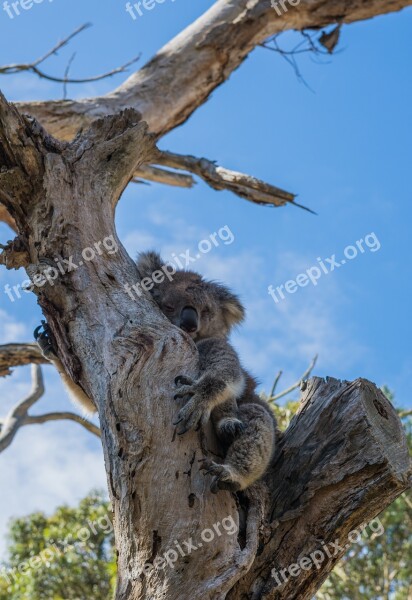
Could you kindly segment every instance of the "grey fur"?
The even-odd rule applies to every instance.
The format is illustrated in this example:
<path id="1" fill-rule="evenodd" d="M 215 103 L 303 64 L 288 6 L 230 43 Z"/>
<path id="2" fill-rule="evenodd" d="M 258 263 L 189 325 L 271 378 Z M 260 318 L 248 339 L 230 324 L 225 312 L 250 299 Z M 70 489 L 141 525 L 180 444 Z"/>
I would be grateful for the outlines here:
<path id="1" fill-rule="evenodd" d="M 178 433 L 182 434 L 191 429 L 206 424 L 211 417 L 216 433 L 226 452 L 224 464 L 219 464 L 209 459 L 205 459 L 201 468 L 213 475 L 211 486 L 213 493 L 222 488 L 235 491 L 247 488 L 264 475 L 272 458 L 275 445 L 276 421 L 272 410 L 256 393 L 256 382 L 241 365 L 237 354 L 227 340 L 232 327 L 244 319 L 245 311 L 238 297 L 221 284 L 204 280 L 199 274 L 191 271 L 177 271 L 172 278 L 164 278 L 163 282 L 154 285 L 149 292 L 167 318 L 176 326 L 186 330 L 195 342 L 199 352 L 199 377 L 193 381 L 184 376 L 177 378 L 176 384 L 178 388 L 175 398 L 186 398 L 186 403 L 178 414 L 174 424 L 178 425 Z M 141 278 L 150 277 L 165 264 L 157 252 L 146 252 L 139 255 L 137 265 Z"/>

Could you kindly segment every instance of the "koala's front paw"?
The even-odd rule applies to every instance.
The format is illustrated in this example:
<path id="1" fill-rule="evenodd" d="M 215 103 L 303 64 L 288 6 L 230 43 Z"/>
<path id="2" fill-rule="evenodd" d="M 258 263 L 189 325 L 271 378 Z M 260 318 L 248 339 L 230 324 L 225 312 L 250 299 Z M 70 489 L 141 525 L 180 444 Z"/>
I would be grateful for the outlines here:
<path id="1" fill-rule="evenodd" d="M 197 429 L 208 420 L 208 415 L 206 416 L 205 408 L 203 404 L 196 395 L 195 395 L 190 398 L 179 412 L 173 423 L 174 425 L 178 425 L 177 434 L 182 435 L 192 429 L 198 430 Z"/>
<path id="2" fill-rule="evenodd" d="M 226 490 L 232 492 L 236 492 L 240 490 L 241 486 L 239 482 L 235 480 L 235 479 L 229 468 L 223 464 L 219 464 L 208 458 L 198 461 L 202 463 L 199 470 L 203 470 L 207 474 L 213 475 L 210 487 L 212 493 L 216 493 L 220 490 Z"/>
<path id="3" fill-rule="evenodd" d="M 202 377 L 195 381 L 185 377 L 178 377 L 176 382 L 179 387 L 177 392 L 174 396 L 175 399 L 182 398 L 186 400 L 185 406 L 180 410 L 174 423 L 175 425 L 179 424 L 178 434 L 182 434 L 193 428 L 197 428 L 207 423 L 210 417 L 210 413 L 217 395 L 222 392 L 225 386 L 224 382 L 222 382 L 212 377 Z"/>

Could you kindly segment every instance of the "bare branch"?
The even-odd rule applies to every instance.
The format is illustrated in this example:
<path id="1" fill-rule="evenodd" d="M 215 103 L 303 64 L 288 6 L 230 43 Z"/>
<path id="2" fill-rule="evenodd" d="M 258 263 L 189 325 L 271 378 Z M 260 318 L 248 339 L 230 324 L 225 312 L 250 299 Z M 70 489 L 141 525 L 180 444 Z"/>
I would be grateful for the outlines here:
<path id="1" fill-rule="evenodd" d="M 77 423 L 81 425 L 88 431 L 98 437 L 101 437 L 100 429 L 90 421 L 74 413 L 64 411 L 32 416 L 27 414 L 29 410 L 43 395 L 45 390 L 43 377 L 40 365 L 32 365 L 32 388 L 28 396 L 14 406 L 9 412 L 5 418 L 0 420 L 0 452 L 4 451 L 12 442 L 19 429 L 25 425 L 40 424 L 53 421 L 69 420 Z"/>
<path id="2" fill-rule="evenodd" d="M 65 70 L 64 76 L 63 91 L 63 99 L 65 100 L 67 97 L 67 84 L 69 80 L 68 76 L 70 71 L 70 69 L 76 55 L 76 53 L 73 53 L 69 60 Z"/>
<path id="3" fill-rule="evenodd" d="M 55 76 L 51 76 L 38 67 L 51 56 L 57 54 L 60 49 L 68 44 L 70 40 L 83 31 L 92 26 L 89 22 L 78 28 L 68 36 L 58 43 L 49 51 L 45 55 L 30 63 L 4 65 L 0 67 L 0 75 L 6 75 L 15 74 L 23 72 L 30 72 L 38 76 L 39 78 L 55 82 L 62 83 L 66 86 L 67 83 L 82 83 L 93 82 L 108 78 L 116 74 L 126 72 L 128 67 L 134 64 L 140 59 L 140 55 L 134 58 L 123 65 L 103 74 L 98 75 L 85 78 L 68 78 L 68 69 L 74 57 L 72 57 L 63 77 Z"/>
<path id="4" fill-rule="evenodd" d="M 412 416 L 412 410 L 405 410 L 407 411 L 402 411 L 399 413 L 399 417 L 401 418 L 405 418 L 411 416 Z"/>
<path id="5" fill-rule="evenodd" d="M 193 177 L 189 175 L 163 169 L 150 165 L 142 165 L 134 174 L 134 179 L 132 181 L 138 183 L 137 179 L 139 178 L 176 187 L 190 188 L 194 186 L 195 182 Z"/>
<path id="6" fill-rule="evenodd" d="M 44 386 L 41 368 L 37 365 L 32 365 L 32 389 L 29 396 L 12 408 L 4 420 L 2 426 L 0 436 L 0 452 L 7 448 L 12 442 L 19 428 L 24 425 L 24 420 L 30 407 L 44 394 Z"/>
<path id="7" fill-rule="evenodd" d="M 272 387 L 271 392 L 269 397 L 272 398 L 274 395 L 279 381 L 284 371 L 280 370 L 277 375 L 275 379 Z"/>
<path id="8" fill-rule="evenodd" d="M 79 415 L 75 413 L 69 412 L 54 412 L 52 413 L 48 413 L 41 415 L 31 416 L 27 416 L 24 420 L 24 425 L 38 424 L 42 424 L 47 422 L 65 420 L 69 420 L 77 423 L 81 425 L 88 431 L 96 436 L 100 438 L 101 434 L 100 428 L 91 422 Z"/>
<path id="9" fill-rule="evenodd" d="M 289 203 L 309 211 L 314 212 L 309 209 L 295 202 L 295 195 L 251 176 L 224 168 L 212 161 L 204 158 L 198 158 L 188 155 L 184 155 L 163 151 L 159 155 L 156 161 L 159 164 L 180 170 L 185 170 L 195 174 L 202 178 L 206 183 L 216 190 L 226 190 L 231 191 L 241 197 L 258 204 L 281 206 Z"/>
<path id="10" fill-rule="evenodd" d="M 39 365 L 32 365 L 32 388 L 30 394 L 26 398 L 21 401 L 12 409 L 11 413 L 16 417 L 24 417 L 27 415 L 28 411 L 43 395 L 45 390 L 43 376 L 41 368 Z"/>
<path id="11" fill-rule="evenodd" d="M 301 54 L 308 53 L 312 53 L 317 56 L 327 55 L 331 54 L 325 50 L 325 49 L 318 39 L 318 33 L 314 34 L 310 34 L 302 30 L 300 33 L 303 39 L 297 44 L 289 50 L 282 48 L 279 44 L 278 40 L 282 33 L 278 33 L 264 41 L 260 46 L 266 49 L 278 53 L 292 68 L 298 80 L 300 80 L 309 90 L 313 91 L 308 84 L 302 75 L 298 66 L 297 57 Z"/>
<path id="12" fill-rule="evenodd" d="M 296 389 L 300 388 L 303 382 L 308 378 L 316 364 L 319 355 L 316 355 L 309 366 L 299 379 L 298 381 L 291 386 L 285 390 L 276 395 L 273 395 L 277 383 L 282 372 L 280 372 L 275 380 L 274 386 L 273 386 L 271 395 L 267 401 L 273 403 L 283 397 L 287 395 Z"/>
<path id="13" fill-rule="evenodd" d="M 92 23 L 85 23 L 76 29 L 68 36 L 61 41 L 56 44 L 53 48 L 44 55 L 38 59 L 33 64 L 37 66 L 42 63 L 50 57 L 57 54 L 59 50 L 65 46 L 76 36 L 88 28 L 92 27 Z"/>

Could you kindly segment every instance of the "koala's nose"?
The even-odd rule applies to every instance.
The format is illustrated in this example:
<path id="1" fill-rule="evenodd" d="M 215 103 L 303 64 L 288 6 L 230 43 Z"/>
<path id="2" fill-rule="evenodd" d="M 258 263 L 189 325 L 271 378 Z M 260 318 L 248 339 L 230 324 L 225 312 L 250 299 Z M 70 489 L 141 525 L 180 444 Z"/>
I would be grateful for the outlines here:
<path id="1" fill-rule="evenodd" d="M 192 307 L 188 306 L 183 308 L 180 317 L 180 328 L 189 333 L 192 333 L 196 331 L 198 327 L 198 315 L 196 310 Z"/>

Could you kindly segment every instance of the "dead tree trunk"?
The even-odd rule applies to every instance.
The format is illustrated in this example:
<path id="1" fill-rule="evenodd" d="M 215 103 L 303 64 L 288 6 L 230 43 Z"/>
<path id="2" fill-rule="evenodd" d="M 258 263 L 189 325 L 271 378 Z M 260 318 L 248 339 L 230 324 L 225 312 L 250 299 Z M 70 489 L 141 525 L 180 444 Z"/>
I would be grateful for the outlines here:
<path id="1" fill-rule="evenodd" d="M 271 569 L 280 570 L 338 537 L 342 542 L 347 533 L 378 513 L 410 485 L 410 461 L 401 424 L 389 402 L 373 385 L 360 379 L 352 384 L 317 380 L 310 382 L 301 408 L 280 444 L 273 469 L 258 487 L 236 498 L 225 491 L 212 496 L 207 480 L 198 470 L 198 461 L 205 453 L 208 442 L 194 432 L 178 438 L 171 424 L 178 407 L 173 399 L 175 377 L 181 374 L 194 375 L 197 364 L 196 347 L 184 333 L 172 326 L 146 297 L 134 303 L 123 287 L 137 281 L 136 267 L 115 236 L 114 215 L 116 203 L 135 169 L 156 157 L 154 142 L 134 109 L 97 121 L 70 144 L 55 141 L 33 120 L 22 116 L 0 96 L 0 200 L 15 221 L 19 236 L 4 252 L 8 266 L 24 266 L 33 282 L 58 263 L 69 265 L 66 273 L 36 288 L 39 302 L 54 334 L 55 349 L 70 375 L 92 397 L 98 407 L 109 490 L 113 505 L 119 570 L 117 600 L 174 599 L 310 598 L 343 552 L 323 563 L 320 570 L 306 570 L 279 587 Z M 118 242 L 118 252 L 109 255 L 97 253 L 98 243 L 111 236 Z M 87 248 L 95 248 L 93 260 L 81 260 L 80 253 Z M 237 532 L 222 526 L 234 522 Z"/>

